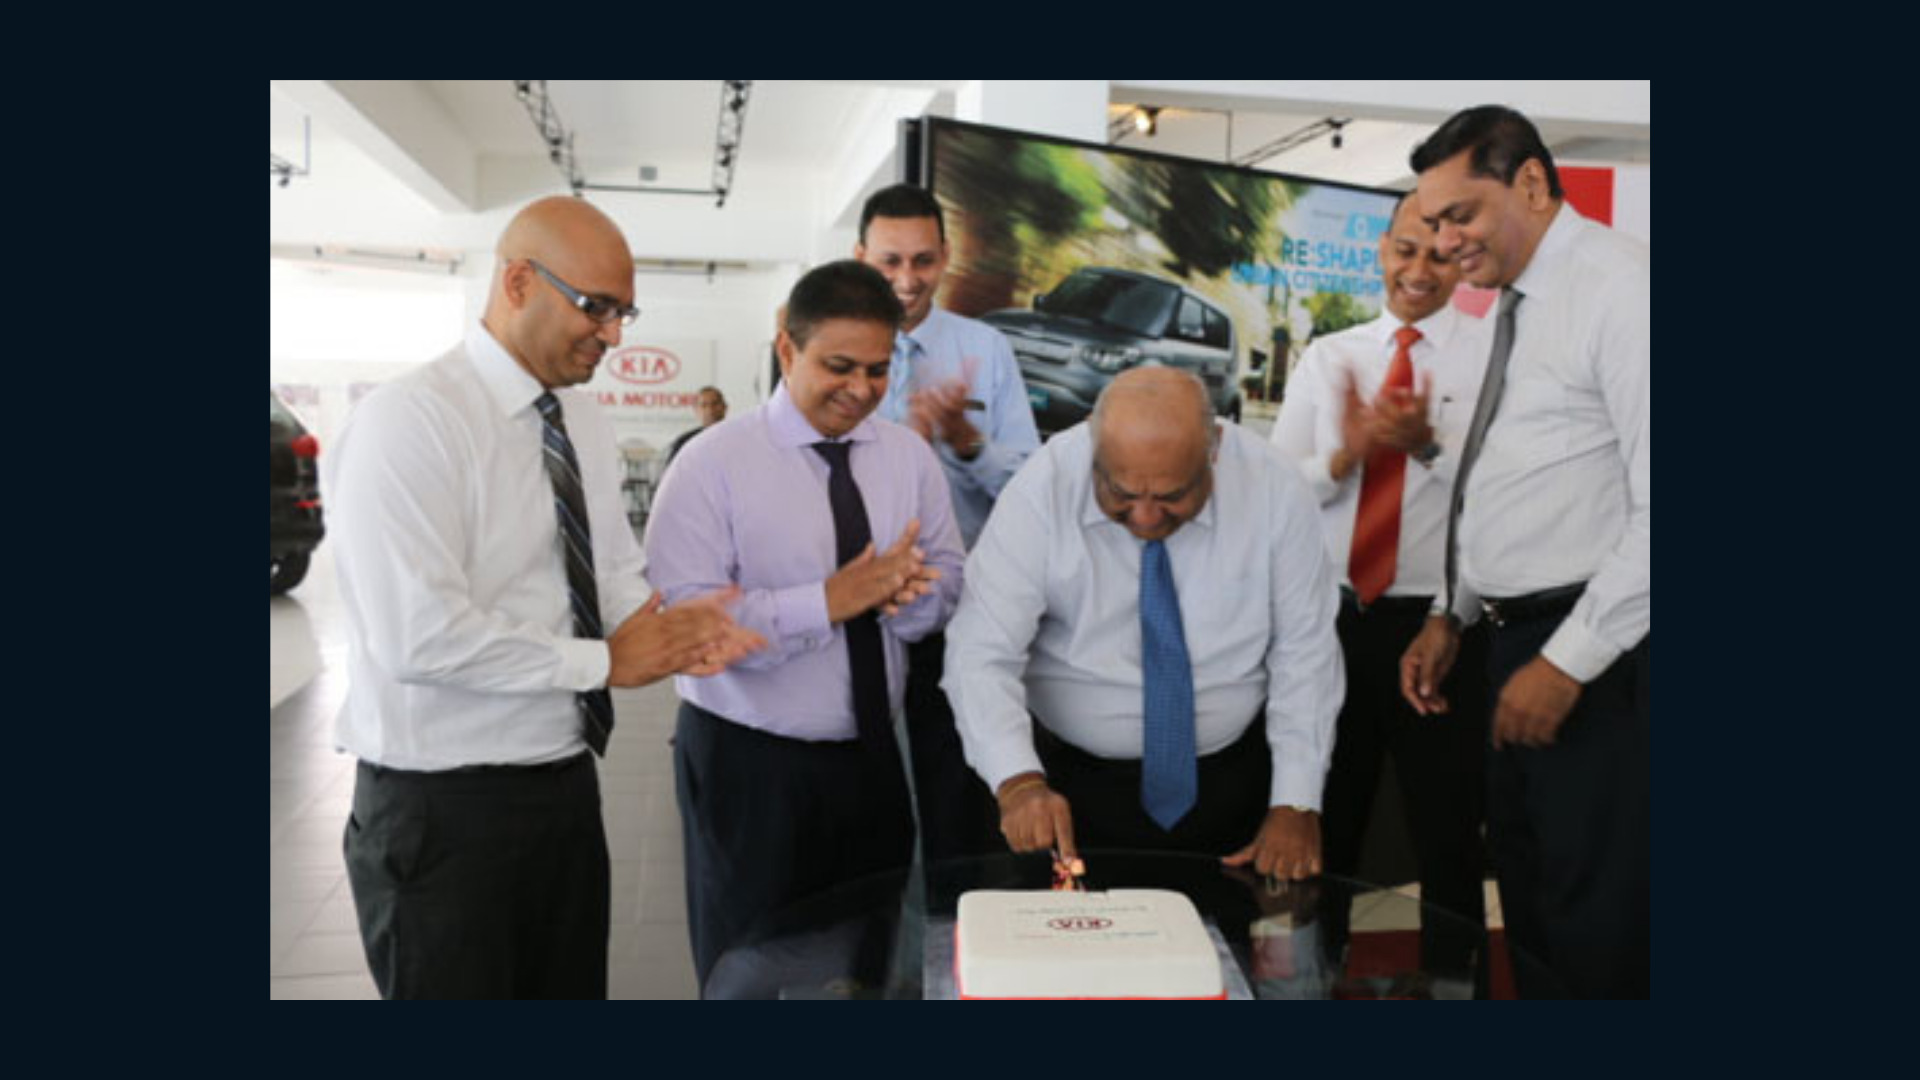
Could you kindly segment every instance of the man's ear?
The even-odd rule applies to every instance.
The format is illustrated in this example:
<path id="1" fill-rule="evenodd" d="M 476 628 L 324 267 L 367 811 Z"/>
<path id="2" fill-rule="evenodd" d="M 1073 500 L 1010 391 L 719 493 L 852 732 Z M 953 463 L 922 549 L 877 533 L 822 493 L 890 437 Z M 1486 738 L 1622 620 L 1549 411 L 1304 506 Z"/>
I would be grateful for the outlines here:
<path id="1" fill-rule="evenodd" d="M 517 310 L 525 306 L 528 301 L 528 292 L 531 286 L 534 272 L 530 261 L 523 260 L 510 260 L 503 273 L 503 291 L 511 308 Z"/>
<path id="2" fill-rule="evenodd" d="M 775 347 L 780 363 L 783 380 L 791 377 L 791 371 L 799 350 L 786 329 L 782 328 L 777 333 Z"/>
<path id="3" fill-rule="evenodd" d="M 1515 184 L 1519 186 L 1528 208 L 1537 211 L 1544 210 L 1551 205 L 1552 198 L 1545 168 L 1542 162 L 1537 158 L 1529 158 L 1522 165 L 1516 176 Z"/>

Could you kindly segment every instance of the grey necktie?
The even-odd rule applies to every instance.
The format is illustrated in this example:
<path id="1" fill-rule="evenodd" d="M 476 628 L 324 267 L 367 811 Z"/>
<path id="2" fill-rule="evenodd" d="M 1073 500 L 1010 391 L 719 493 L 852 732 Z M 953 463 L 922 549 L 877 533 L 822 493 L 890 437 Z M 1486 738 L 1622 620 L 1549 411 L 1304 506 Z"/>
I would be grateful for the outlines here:
<path id="1" fill-rule="evenodd" d="M 1510 287 L 1503 290 L 1498 307 L 1495 336 L 1452 491 L 1447 536 L 1446 559 L 1446 608 L 1451 612 L 1458 583 L 1458 561 L 1457 536 L 1469 475 L 1478 456 L 1504 390 L 1505 372 L 1511 354 L 1515 333 L 1515 310 L 1523 295 Z"/>

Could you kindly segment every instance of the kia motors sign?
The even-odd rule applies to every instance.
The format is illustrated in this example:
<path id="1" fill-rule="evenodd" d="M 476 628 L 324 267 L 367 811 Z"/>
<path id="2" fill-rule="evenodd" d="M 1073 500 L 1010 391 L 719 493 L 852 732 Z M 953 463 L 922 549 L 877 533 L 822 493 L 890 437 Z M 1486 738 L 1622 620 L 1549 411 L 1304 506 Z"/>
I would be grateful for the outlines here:
<path id="1" fill-rule="evenodd" d="M 605 353 L 586 389 L 595 398 L 614 425 L 617 441 L 636 439 L 661 448 L 679 434 L 699 424 L 695 409 L 702 385 L 716 385 L 716 341 L 699 339 L 652 339 L 641 343 L 629 336 L 628 342 Z"/>
<path id="2" fill-rule="evenodd" d="M 609 353 L 604 360 L 608 373 L 614 378 L 626 383 L 641 385 L 658 385 L 672 381 L 681 373 L 682 361 L 670 350 L 649 346 L 637 346 L 618 349 Z"/>

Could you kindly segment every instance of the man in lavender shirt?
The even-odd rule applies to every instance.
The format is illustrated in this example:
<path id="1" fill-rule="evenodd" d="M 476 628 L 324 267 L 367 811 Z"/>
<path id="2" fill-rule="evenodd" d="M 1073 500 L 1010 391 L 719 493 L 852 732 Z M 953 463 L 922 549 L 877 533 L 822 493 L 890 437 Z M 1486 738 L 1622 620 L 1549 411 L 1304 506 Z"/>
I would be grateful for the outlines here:
<path id="1" fill-rule="evenodd" d="M 675 737 L 676 786 L 683 828 L 690 937 L 703 992 L 718 958 L 754 920 L 814 892 L 910 862 L 914 825 L 896 726 L 906 684 L 905 646 L 944 626 L 958 601 L 964 553 L 945 476 L 930 446 L 910 429 L 871 416 L 885 392 L 901 305 L 877 270 L 847 260 L 816 268 L 795 284 L 777 344 L 783 379 L 766 405 L 716 425 L 684 449 L 657 494 L 646 539 L 647 579 L 672 602 L 733 583 L 743 591 L 732 616 L 767 639 L 768 646 L 718 677 L 675 680 L 682 702 Z"/>

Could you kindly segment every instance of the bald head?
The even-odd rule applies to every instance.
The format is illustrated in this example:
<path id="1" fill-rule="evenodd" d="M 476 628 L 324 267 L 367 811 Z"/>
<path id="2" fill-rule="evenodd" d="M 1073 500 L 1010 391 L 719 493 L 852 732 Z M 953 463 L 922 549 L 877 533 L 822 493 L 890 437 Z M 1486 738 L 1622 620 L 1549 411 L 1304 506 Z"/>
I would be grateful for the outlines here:
<path id="1" fill-rule="evenodd" d="M 586 382 L 606 349 L 620 343 L 620 321 L 598 322 L 580 310 L 566 289 L 620 308 L 633 303 L 633 257 L 617 225 L 602 211 L 579 198 L 560 196 L 540 199 L 515 214 L 495 247 L 498 260 L 483 322 L 523 367 L 549 389 Z"/>
<path id="2" fill-rule="evenodd" d="M 1116 377 L 1097 399 L 1090 424 L 1096 448 L 1114 438 L 1136 441 L 1144 440 L 1175 448 L 1186 443 L 1207 447 L 1213 432 L 1213 411 L 1204 384 L 1189 372 L 1167 367 L 1134 368 Z"/>
<path id="3" fill-rule="evenodd" d="M 1163 540 L 1202 509 L 1211 492 L 1211 458 L 1217 431 L 1206 387 L 1194 375 L 1170 367 L 1135 368 L 1119 376 L 1101 393 L 1090 421 L 1096 499 L 1105 513 L 1142 540 Z"/>
<path id="4" fill-rule="evenodd" d="M 536 201 L 516 214 L 500 237 L 495 251 L 503 267 L 515 260 L 534 259 L 565 280 L 570 275 L 587 276 L 599 269 L 624 277 L 631 277 L 632 255 L 617 225 L 602 211 L 580 198 L 558 195 Z"/>

